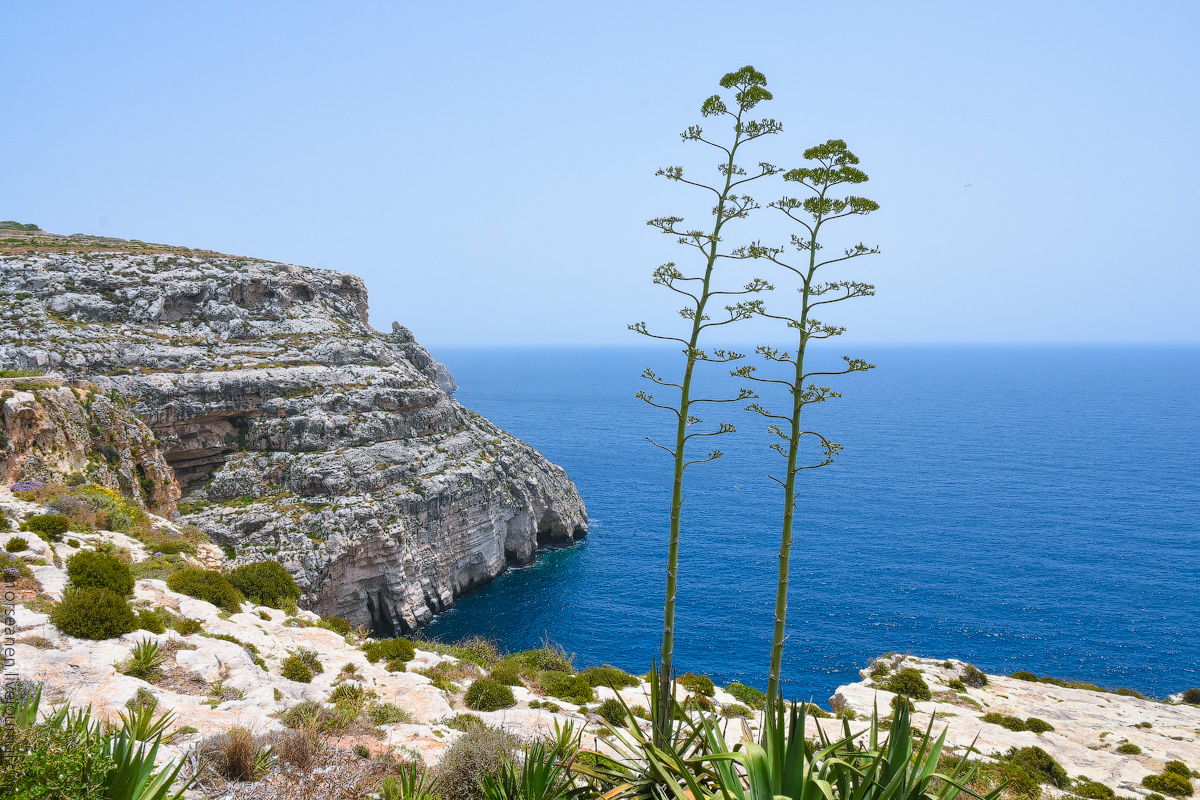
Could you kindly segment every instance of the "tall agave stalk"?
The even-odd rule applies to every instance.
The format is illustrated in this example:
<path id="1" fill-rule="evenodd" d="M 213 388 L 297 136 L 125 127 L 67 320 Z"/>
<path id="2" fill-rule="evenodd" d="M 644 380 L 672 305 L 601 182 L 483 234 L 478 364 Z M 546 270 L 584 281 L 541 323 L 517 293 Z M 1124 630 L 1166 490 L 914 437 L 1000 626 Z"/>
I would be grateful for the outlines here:
<path id="1" fill-rule="evenodd" d="M 822 322 L 811 315 L 819 307 L 874 294 L 874 285 L 845 280 L 817 283 L 817 272 L 825 267 L 879 252 L 879 248 L 858 244 L 843 250 L 840 255 L 819 261 L 821 228 L 834 220 L 850 216 L 864 216 L 880 208 L 876 202 L 859 196 L 831 197 L 831 192 L 843 184 L 855 185 L 868 181 L 867 175 L 856 167 L 860 160 L 838 139 L 805 150 L 803 158 L 816 164 L 790 170 L 782 177 L 809 190 L 810 196 L 803 199 L 785 197 L 769 204 L 800 225 L 803 233 L 791 235 L 791 247 L 806 257 L 798 266 L 783 260 L 784 249 L 754 244 L 744 251 L 753 257 L 769 259 L 799 281 L 800 305 L 796 314 L 759 311 L 762 316 L 781 321 L 797 336 L 796 350 L 788 351 L 759 345 L 755 351 L 769 362 L 786 365 L 781 378 L 761 377 L 748 365 L 734 371 L 734 375 L 758 382 L 783 386 L 789 391 L 790 409 L 774 414 L 756 402 L 748 408 L 773 421 L 768 427 L 781 441 L 770 445 L 787 460 L 783 480 L 770 476 L 784 488 L 783 518 L 768 690 L 768 707 L 778 697 L 786 618 L 788 582 L 796 500 L 796 479 L 799 472 L 830 465 L 842 446 L 816 431 L 804 429 L 801 423 L 804 407 L 841 396 L 833 388 L 810 381 L 875 368 L 864 360 L 844 357 L 845 369 L 829 371 L 806 371 L 805 359 L 810 343 L 840 335 L 844 328 Z M 801 446 L 806 437 L 812 437 L 819 445 L 817 457 L 802 464 Z"/>
<path id="2" fill-rule="evenodd" d="M 649 404 L 673 413 L 676 422 L 675 439 L 670 446 L 650 441 L 671 455 L 674 465 L 660 674 L 661 692 L 660 721 L 669 718 L 669 701 L 666 692 L 673 673 L 674 624 L 684 472 L 688 466 L 721 458 L 721 450 L 713 449 L 705 456 L 689 460 L 686 450 L 689 441 L 731 433 L 735 428 L 726 422 L 706 429 L 694 427 L 703 421 L 693 414 L 693 406 L 705 403 L 729 403 L 754 397 L 748 390 L 728 399 L 693 397 L 693 377 L 698 361 L 726 363 L 742 358 L 741 354 L 723 350 L 708 352 L 700 347 L 700 339 L 706 330 L 749 318 L 762 308 L 756 300 L 735 300 L 724 306 L 726 316 L 713 321 L 710 305 L 722 302 L 722 297 L 752 295 L 771 287 L 766 281 L 755 279 L 736 291 L 721 290 L 714 284 L 714 272 L 719 260 L 750 258 L 749 252 L 723 249 L 724 228 L 730 221 L 743 219 L 760 206 L 749 195 L 739 194 L 743 185 L 779 171 L 772 165 L 761 161 L 757 174 L 749 174 L 735 162 L 742 146 L 760 137 L 778 133 L 782 127 L 772 119 L 746 120 L 748 113 L 761 102 L 772 98 L 763 75 L 750 65 L 725 75 L 720 82 L 721 88 L 735 90 L 734 111 L 717 93 L 701 104 L 702 116 L 730 119 L 733 127 L 733 140 L 727 146 L 706 138 L 701 127 L 693 125 L 680 135 L 685 142 L 699 142 L 721 152 L 720 179 L 714 187 L 685 178 L 683 168 L 675 166 L 658 170 L 658 175 L 712 193 L 714 221 L 709 231 L 680 228 L 681 217 L 661 217 L 647 223 L 697 252 L 704 269 L 688 276 L 671 261 L 655 270 L 652 280 L 686 299 L 685 307 L 678 312 L 690 328 L 681 336 L 653 334 L 642 321 L 628 327 L 639 334 L 681 345 L 685 361 L 680 382 L 667 381 L 648 368 L 642 376 L 664 389 L 678 393 L 674 403 L 657 402 L 654 395 L 639 391 L 636 396 Z M 660 742 L 666 735 L 665 727 L 655 726 Z"/>

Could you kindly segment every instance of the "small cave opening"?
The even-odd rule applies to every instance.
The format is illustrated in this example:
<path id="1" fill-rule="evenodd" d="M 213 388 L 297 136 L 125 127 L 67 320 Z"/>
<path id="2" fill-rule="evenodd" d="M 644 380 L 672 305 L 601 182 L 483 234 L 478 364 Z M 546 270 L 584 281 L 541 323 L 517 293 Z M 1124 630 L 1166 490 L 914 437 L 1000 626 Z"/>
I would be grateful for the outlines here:
<path id="1" fill-rule="evenodd" d="M 393 638 L 397 636 L 397 632 L 386 602 L 381 602 L 380 590 L 368 590 L 366 598 L 367 608 L 372 636 L 376 638 Z"/>

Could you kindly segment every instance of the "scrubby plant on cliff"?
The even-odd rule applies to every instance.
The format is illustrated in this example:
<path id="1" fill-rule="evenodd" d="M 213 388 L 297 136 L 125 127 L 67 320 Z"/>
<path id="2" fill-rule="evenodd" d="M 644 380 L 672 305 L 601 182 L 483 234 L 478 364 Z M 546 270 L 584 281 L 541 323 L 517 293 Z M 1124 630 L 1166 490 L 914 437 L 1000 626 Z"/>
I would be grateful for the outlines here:
<path id="1" fill-rule="evenodd" d="M 217 570 L 191 569 L 182 569 L 168 577 L 167 582 L 168 588 L 176 592 L 209 602 L 229 612 L 237 612 L 245 600 L 244 596 Z"/>
<path id="2" fill-rule="evenodd" d="M 128 566 L 113 555 L 94 551 L 82 551 L 70 557 L 67 561 L 67 572 L 72 584 L 79 587 L 100 587 L 107 588 L 122 596 L 130 596 L 134 587 L 134 578 Z"/>
<path id="3" fill-rule="evenodd" d="M 756 401 L 747 408 L 769 420 L 768 429 L 778 440 L 770 446 L 787 462 L 782 477 L 769 476 L 783 488 L 781 539 L 773 636 L 767 694 L 772 699 L 778 696 L 787 611 L 787 592 L 797 492 L 796 481 L 800 472 L 830 466 L 843 446 L 816 431 L 801 426 L 804 408 L 842 396 L 824 381 L 831 377 L 870 370 L 875 366 L 861 359 L 845 357 L 841 368 L 805 367 L 809 345 L 844 333 L 842 327 L 819 320 L 813 315 L 836 303 L 875 295 L 873 284 L 844 280 L 818 282 L 817 275 L 823 268 L 880 252 L 861 243 L 842 248 L 827 259 L 818 258 L 824 226 L 841 218 L 867 215 L 879 209 L 879 203 L 857 195 L 833 196 L 843 186 L 855 186 L 868 180 L 867 174 L 858 168 L 859 159 L 842 140 L 832 139 L 804 151 L 803 157 L 810 164 L 787 171 L 782 178 L 807 191 L 807 198 L 784 197 L 769 204 L 801 227 L 790 242 L 799 254 L 799 263 L 784 258 L 786 248 L 755 244 L 744 250 L 748 256 L 766 259 L 783 269 L 801 299 L 797 308 L 755 308 L 757 315 L 783 323 L 796 348 L 791 351 L 761 344 L 755 351 L 773 368 L 769 375 L 759 375 L 754 366 L 746 365 L 734 371 L 736 376 L 760 383 L 764 389 L 777 386 L 785 391 L 784 408 L 774 413 Z M 804 449 L 808 441 L 816 443 L 812 451 Z"/>
<path id="4" fill-rule="evenodd" d="M 227 574 L 228 581 L 252 603 L 279 609 L 294 609 L 301 592 L 290 573 L 280 563 L 273 561 L 264 561 L 243 565 L 235 568 Z"/>
<path id="5" fill-rule="evenodd" d="M 1181 699 L 1183 703 L 1196 705 L 1200 705 L 1200 688 L 1192 688 L 1183 692 Z"/>
<path id="6" fill-rule="evenodd" d="M 889 676 L 880 684 L 880 688 L 919 701 L 929 701 L 933 695 L 918 669 L 912 668 L 906 668 Z"/>
<path id="7" fill-rule="evenodd" d="M 677 677 L 677 683 L 692 693 L 702 695 L 708 697 L 712 697 L 715 692 L 715 686 L 712 680 L 706 676 L 693 673 L 686 673 Z"/>
<path id="8" fill-rule="evenodd" d="M 415 654 L 414 646 L 412 642 L 402 638 L 376 640 L 366 643 L 361 648 L 372 663 L 382 660 L 389 662 L 398 661 L 402 663 L 412 660 Z"/>
<path id="9" fill-rule="evenodd" d="M 616 667 L 609 665 L 598 667 L 590 667 L 579 674 L 594 688 L 606 687 L 618 690 L 639 685 L 641 681 L 636 677 Z"/>
<path id="10" fill-rule="evenodd" d="M 966 685 L 975 688 L 981 688 L 987 685 L 989 681 L 986 674 L 973 665 L 967 663 L 963 669 L 961 681 Z"/>
<path id="11" fill-rule="evenodd" d="M 302 683 L 311 683 L 313 676 L 313 672 L 307 664 L 301 659 L 292 654 L 284 659 L 281 665 L 281 674 L 283 678 Z"/>
<path id="12" fill-rule="evenodd" d="M 1154 792 L 1159 792 L 1174 797 L 1191 797 L 1194 792 L 1189 777 L 1175 772 L 1164 770 L 1161 774 L 1145 776 L 1142 780 L 1142 785 Z"/>
<path id="13" fill-rule="evenodd" d="M 18 537 L 14 537 L 5 544 L 5 550 L 10 553 L 22 552 L 28 549 L 28 543 L 24 538 Z"/>
<path id="14" fill-rule="evenodd" d="M 699 188 L 712 203 L 714 219 L 709 230 L 682 227 L 682 217 L 661 217 L 647 223 L 697 253 L 697 269 L 688 275 L 671 261 L 654 270 L 653 281 L 681 297 L 685 305 L 679 313 L 686 323 L 680 336 L 653 333 L 643 321 L 629 327 L 640 334 L 680 346 L 684 359 L 682 373 L 676 381 L 664 379 L 648 367 L 642 375 L 656 386 L 655 390 L 672 394 L 671 400 L 657 399 L 655 394 L 639 391 L 636 397 L 673 415 L 674 435 L 669 444 L 651 443 L 667 452 L 674 462 L 666 579 L 662 649 L 659 667 L 661 708 L 656 718 L 657 741 L 664 739 L 669 712 L 668 686 L 673 677 L 674 625 L 684 477 L 687 467 L 721 458 L 721 450 L 714 449 L 693 458 L 687 447 L 733 431 L 731 423 L 702 428 L 696 412 L 705 404 L 737 402 L 753 395 L 744 390 L 735 397 L 714 398 L 693 396 L 693 377 L 700 362 L 727 363 L 742 358 L 741 354 L 721 349 L 701 349 L 701 340 L 709 329 L 750 318 L 760 308 L 759 301 L 740 299 L 770 288 L 766 282 L 755 278 L 738 289 L 727 290 L 713 278 L 720 262 L 743 257 L 724 245 L 728 240 L 727 223 L 744 219 L 760 206 L 744 192 L 745 184 L 777 173 L 777 168 L 762 161 L 752 175 L 736 163 L 741 148 L 752 141 L 781 131 L 781 125 L 772 119 L 756 121 L 746 118 L 759 103 L 773 99 L 764 76 L 750 65 L 721 77 L 720 87 L 734 91 L 733 111 L 718 93 L 703 101 L 701 115 L 732 123 L 732 138 L 726 146 L 708 138 L 699 126 L 690 126 L 682 135 L 683 141 L 700 143 L 722 153 L 715 185 L 710 186 L 685 177 L 683 167 L 673 166 L 658 170 L 658 175 L 687 186 Z"/>
<path id="15" fill-rule="evenodd" d="M 764 709 L 766 706 L 766 694 L 760 690 L 746 685 L 739 682 L 734 682 L 724 689 L 741 703 L 753 709 Z"/>
<path id="16" fill-rule="evenodd" d="M 62 540 L 63 535 L 69 530 L 70 520 L 66 515 L 59 513 L 51 513 L 34 515 L 27 519 L 21 529 L 34 533 L 45 541 L 58 542 Z"/>
<path id="17" fill-rule="evenodd" d="M 113 638 L 135 630 L 138 619 L 124 598 L 108 588 L 94 587 L 68 588 L 64 593 L 61 601 L 55 604 L 50 615 L 51 623 L 66 635 L 78 638 L 97 640 Z"/>
<path id="18" fill-rule="evenodd" d="M 554 670 L 547 670 L 538 674 L 536 681 L 545 694 L 580 705 L 591 702 L 595 699 L 593 689 L 583 677 Z"/>
<path id="19" fill-rule="evenodd" d="M 480 678 L 472 683 L 466 692 L 465 701 L 468 708 L 480 711 L 494 711 L 513 706 L 516 702 L 513 692 L 509 686 L 491 678 Z"/>

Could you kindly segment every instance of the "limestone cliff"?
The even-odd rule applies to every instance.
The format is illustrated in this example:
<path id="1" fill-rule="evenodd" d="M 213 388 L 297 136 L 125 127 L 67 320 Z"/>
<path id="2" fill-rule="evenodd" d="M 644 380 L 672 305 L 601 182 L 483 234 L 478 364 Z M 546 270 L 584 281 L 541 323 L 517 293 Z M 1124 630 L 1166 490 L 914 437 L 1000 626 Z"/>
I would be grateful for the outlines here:
<path id="1" fill-rule="evenodd" d="M 530 562 L 538 545 L 571 542 L 587 533 L 586 510 L 566 473 L 527 445 L 451 399 L 453 379 L 399 323 L 386 335 L 369 327 L 365 285 L 354 275 L 200 251 L 93 237 L 7 232 L 0 246 L 0 369 L 35 369 L 70 381 L 87 381 L 122 401 L 147 425 L 183 491 L 182 514 L 218 542 L 235 548 L 237 562 L 274 558 L 286 565 L 304 589 L 306 606 L 384 631 L 406 632 L 427 622 L 465 589 L 492 579 L 509 565 Z"/>

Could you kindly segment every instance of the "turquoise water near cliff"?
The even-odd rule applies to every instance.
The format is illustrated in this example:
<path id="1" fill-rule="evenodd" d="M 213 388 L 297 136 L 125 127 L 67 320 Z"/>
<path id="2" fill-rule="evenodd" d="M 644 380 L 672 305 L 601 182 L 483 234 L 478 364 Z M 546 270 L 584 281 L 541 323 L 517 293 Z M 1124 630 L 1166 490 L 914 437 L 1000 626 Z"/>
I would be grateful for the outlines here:
<path id="1" fill-rule="evenodd" d="M 885 650 L 966 659 L 989 672 L 1024 670 L 1166 695 L 1200 682 L 1200 347 L 864 347 L 854 351 L 879 365 L 873 372 L 837 380 L 845 399 L 810 408 L 806 423 L 846 445 L 835 467 L 803 473 L 796 527 L 783 679 L 786 695 L 823 700 Z M 668 351 L 625 349 L 439 350 L 460 385 L 457 400 L 530 443 L 568 471 L 588 506 L 592 535 L 578 547 L 544 553 L 536 566 L 512 571 L 461 599 L 427 630 L 448 641 L 474 632 L 497 638 L 509 651 L 537 646 L 546 636 L 577 655 L 577 664 L 611 663 L 637 673 L 647 671 L 660 646 L 670 479 L 670 460 L 643 437 L 672 435 L 666 415 L 633 399 L 646 365 L 670 380 L 681 360 Z M 676 653 L 679 670 L 708 673 L 719 683 L 765 684 L 771 634 L 782 490 L 767 478 L 783 461 L 768 449 L 761 419 L 732 408 L 726 415 L 740 430 L 720 443 L 725 459 L 689 470 L 681 548 Z M 708 386 L 730 385 L 716 367 L 703 376 Z"/>

